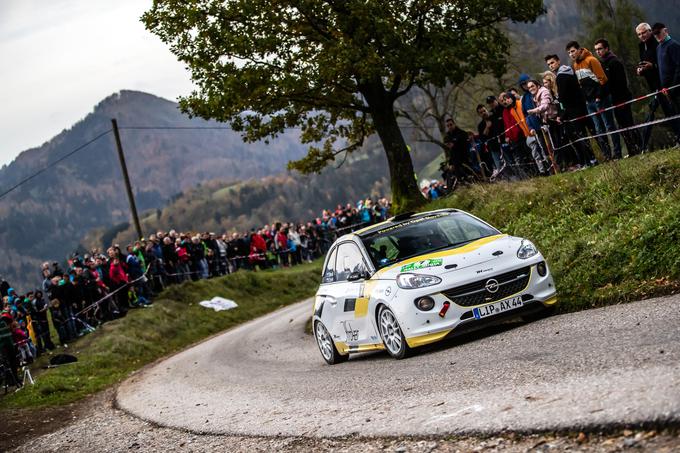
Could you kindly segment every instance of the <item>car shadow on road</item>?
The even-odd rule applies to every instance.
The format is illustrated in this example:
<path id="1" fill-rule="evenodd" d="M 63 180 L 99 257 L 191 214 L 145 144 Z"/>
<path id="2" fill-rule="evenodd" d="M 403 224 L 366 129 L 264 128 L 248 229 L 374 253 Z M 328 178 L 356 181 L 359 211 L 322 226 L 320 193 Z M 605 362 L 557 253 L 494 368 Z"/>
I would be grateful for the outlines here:
<path id="1" fill-rule="evenodd" d="M 491 324 L 480 329 L 464 333 L 458 336 L 447 339 L 428 345 L 417 348 L 413 351 L 413 356 L 417 356 L 434 353 L 453 348 L 477 341 L 515 329 L 531 323 L 520 320 L 507 320 L 497 324 Z M 356 362 L 383 360 L 393 360 L 386 351 L 377 351 L 358 354 L 354 354 L 350 356 L 350 362 Z"/>

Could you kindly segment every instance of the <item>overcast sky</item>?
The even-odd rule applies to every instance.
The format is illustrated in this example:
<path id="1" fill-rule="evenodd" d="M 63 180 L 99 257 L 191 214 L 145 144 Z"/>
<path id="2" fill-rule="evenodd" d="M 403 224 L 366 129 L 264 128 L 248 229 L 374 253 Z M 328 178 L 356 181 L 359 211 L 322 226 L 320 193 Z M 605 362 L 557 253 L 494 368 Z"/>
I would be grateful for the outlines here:
<path id="1" fill-rule="evenodd" d="M 172 100 L 191 91 L 190 75 L 157 37 L 145 30 L 138 17 L 153 4 L 150 0 L 0 0 L 0 54 L 2 61 L 0 80 L 3 101 L 0 105 L 0 165 L 9 163 L 22 151 L 42 144 L 87 115 L 100 100 L 122 89 L 140 90 Z"/>

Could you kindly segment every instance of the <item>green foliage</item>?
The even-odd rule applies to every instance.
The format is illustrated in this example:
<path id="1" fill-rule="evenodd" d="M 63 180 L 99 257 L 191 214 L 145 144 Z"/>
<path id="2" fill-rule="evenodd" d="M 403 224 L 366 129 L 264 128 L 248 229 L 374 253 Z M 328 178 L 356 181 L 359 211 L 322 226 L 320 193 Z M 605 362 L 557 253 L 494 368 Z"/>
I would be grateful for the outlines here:
<path id="1" fill-rule="evenodd" d="M 239 272 L 222 278 L 186 283 L 170 287 L 158 297 L 152 308 L 133 310 L 124 318 L 105 324 L 95 332 L 72 344 L 68 352 L 78 357 L 79 362 L 40 372 L 34 371 L 36 383 L 2 399 L 3 409 L 22 407 L 36 408 L 64 404 L 77 400 L 123 380 L 133 371 L 164 356 L 183 349 L 192 344 L 227 329 L 313 295 L 319 281 L 321 262 L 279 271 Z M 199 306 L 198 302 L 211 298 L 217 295 L 236 301 L 239 306 L 233 310 L 218 312 Z"/>
<path id="2" fill-rule="evenodd" d="M 469 211 L 493 224 L 504 232 L 529 238 L 536 243 L 546 257 L 554 275 L 560 297 L 562 310 L 569 311 L 607 304 L 635 300 L 680 289 L 680 158 L 676 150 L 647 154 L 578 172 L 517 183 L 502 183 L 491 186 L 481 185 L 457 192 L 453 196 L 431 204 L 427 208 L 455 207 Z"/>
<path id="3" fill-rule="evenodd" d="M 448 82 L 458 83 L 468 76 L 489 72 L 499 75 L 505 71 L 508 40 L 497 25 L 504 20 L 533 21 L 542 11 L 542 0 L 482 0 L 472 3 L 433 0 L 405 1 L 352 0 L 341 2 L 249 0 L 190 2 L 159 0 L 143 16 L 146 27 L 168 44 L 175 55 L 190 68 L 197 90 L 180 101 L 184 109 L 198 116 L 230 122 L 235 130 L 242 131 L 246 140 L 275 137 L 287 128 L 300 127 L 302 141 L 310 145 L 308 157 L 291 165 L 300 171 L 317 172 L 334 159 L 336 142 L 347 146 L 340 151 L 352 152 L 362 145 L 365 137 L 377 131 L 387 155 L 391 175 L 393 200 L 397 210 L 422 203 L 412 177 L 413 168 L 395 118 L 394 102 L 415 86 L 442 86 Z"/>

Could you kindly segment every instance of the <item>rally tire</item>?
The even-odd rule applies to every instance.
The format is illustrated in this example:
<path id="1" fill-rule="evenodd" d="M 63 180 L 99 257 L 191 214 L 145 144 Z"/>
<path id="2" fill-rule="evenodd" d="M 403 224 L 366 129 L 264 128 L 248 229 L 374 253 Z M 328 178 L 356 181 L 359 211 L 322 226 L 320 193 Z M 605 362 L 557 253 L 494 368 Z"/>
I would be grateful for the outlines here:
<path id="1" fill-rule="evenodd" d="M 382 306 L 378 313 L 378 327 L 382 341 L 388 354 L 398 360 L 408 357 L 411 353 L 411 349 L 407 343 L 402 330 L 393 312 L 387 306 Z"/>
<path id="2" fill-rule="evenodd" d="M 314 333 L 317 345 L 322 356 L 329 365 L 333 365 L 347 361 L 350 355 L 341 355 L 336 348 L 331 336 L 327 329 L 321 321 L 316 321 L 314 325 Z"/>

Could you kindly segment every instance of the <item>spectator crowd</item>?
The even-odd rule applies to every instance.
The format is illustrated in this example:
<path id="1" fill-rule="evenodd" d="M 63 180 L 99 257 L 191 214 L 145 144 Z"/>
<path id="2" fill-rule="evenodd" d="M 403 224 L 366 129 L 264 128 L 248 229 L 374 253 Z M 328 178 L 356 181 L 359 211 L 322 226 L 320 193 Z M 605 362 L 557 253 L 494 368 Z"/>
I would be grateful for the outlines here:
<path id="1" fill-rule="evenodd" d="M 386 219 L 391 204 L 385 197 L 374 201 L 368 198 L 357 203 L 324 210 L 318 218 L 302 223 L 288 223 L 276 222 L 248 232 L 227 234 L 160 231 L 122 247 L 116 243 L 104 251 L 95 249 L 83 254 L 73 253 L 64 267 L 58 262 L 44 262 L 40 268 L 40 287 L 21 295 L 4 280 L 0 284 L 0 292 L 3 303 L 0 313 L 0 367 L 19 386 L 18 368 L 35 360 L 38 355 L 55 349 L 52 332 L 65 349 L 72 340 L 92 331 L 104 322 L 125 316 L 130 308 L 151 306 L 151 299 L 167 285 L 221 276 L 243 269 L 253 270 L 295 266 L 322 257 L 338 236 Z"/>
<path id="2" fill-rule="evenodd" d="M 639 41 L 639 61 L 632 72 L 645 80 L 650 92 L 646 98 L 649 109 L 643 128 L 636 125 L 631 107 L 634 98 L 630 89 L 624 63 L 615 53 L 607 39 L 599 39 L 593 43 L 594 54 L 574 40 L 564 46 L 570 64 L 563 64 L 557 53 L 545 56 L 546 71 L 535 78 L 523 73 L 519 78 L 517 88 L 509 87 L 497 95 L 489 96 L 475 108 L 480 119 L 476 132 L 464 131 L 451 116 L 445 120 L 445 160 L 441 166 L 444 183 L 425 181 L 420 187 L 427 198 L 436 198 L 455 188 L 457 184 L 482 180 L 492 181 L 503 178 L 520 179 L 537 175 L 546 176 L 559 172 L 571 171 L 596 165 L 600 162 L 623 158 L 622 138 L 629 157 L 649 150 L 651 125 L 660 106 L 666 118 L 665 125 L 669 127 L 676 143 L 680 143 L 680 43 L 671 38 L 665 25 L 641 23 L 634 29 Z M 589 138 L 595 138 L 599 152 L 594 151 Z"/>

